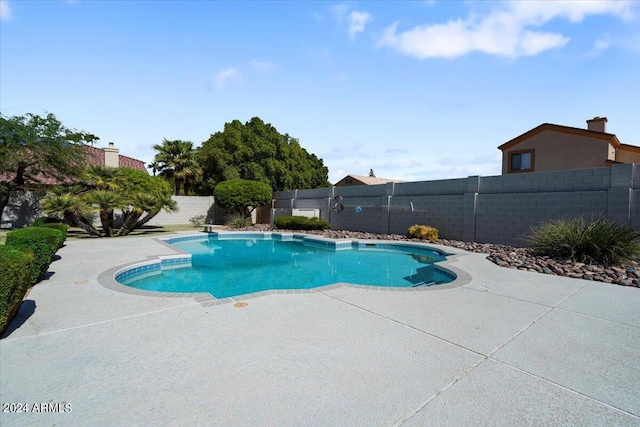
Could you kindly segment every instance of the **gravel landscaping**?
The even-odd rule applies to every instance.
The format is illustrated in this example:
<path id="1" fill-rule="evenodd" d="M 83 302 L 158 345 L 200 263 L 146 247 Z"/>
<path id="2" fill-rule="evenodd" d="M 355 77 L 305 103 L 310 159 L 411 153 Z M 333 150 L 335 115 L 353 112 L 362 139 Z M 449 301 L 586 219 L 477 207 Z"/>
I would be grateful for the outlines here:
<path id="1" fill-rule="evenodd" d="M 570 260 L 559 260 L 533 255 L 528 248 L 517 248 L 505 245 L 470 242 L 442 239 L 438 239 L 435 243 L 477 253 L 486 253 L 488 260 L 502 267 L 546 274 L 610 283 L 625 286 L 640 287 L 640 267 L 637 261 L 631 261 L 626 265 L 606 268 L 601 266 L 574 262 Z M 425 242 L 417 239 L 410 239 L 403 235 L 393 234 L 381 234 L 335 230 L 327 230 L 323 231 L 305 231 L 305 233 L 321 235 L 328 238 L 339 239 L 371 239 Z M 267 225 L 258 225 L 240 230 L 285 231 L 272 229 Z"/>

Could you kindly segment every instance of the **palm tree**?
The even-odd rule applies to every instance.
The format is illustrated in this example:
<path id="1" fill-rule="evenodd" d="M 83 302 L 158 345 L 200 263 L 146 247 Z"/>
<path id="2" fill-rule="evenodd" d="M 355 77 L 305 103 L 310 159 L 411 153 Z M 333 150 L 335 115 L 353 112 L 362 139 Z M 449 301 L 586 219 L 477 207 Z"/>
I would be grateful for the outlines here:
<path id="1" fill-rule="evenodd" d="M 42 207 L 48 214 L 57 215 L 62 215 L 66 223 L 72 226 L 80 227 L 92 235 L 99 237 L 100 233 L 92 224 L 83 217 L 82 212 L 86 205 L 82 197 L 78 194 L 74 192 L 74 189 L 69 189 L 66 192 L 60 191 L 47 195 L 42 201 Z"/>
<path id="2" fill-rule="evenodd" d="M 202 170 L 196 159 L 196 152 L 191 141 L 171 140 L 164 139 L 162 144 L 157 144 L 153 147 L 157 152 L 153 163 L 157 163 L 159 167 L 160 175 L 174 182 L 175 195 L 179 195 L 181 186 L 184 190 L 186 196 L 194 183 L 202 181 Z"/>
<path id="3" fill-rule="evenodd" d="M 159 161 L 155 161 L 154 159 L 154 161 L 148 164 L 147 167 L 147 168 L 151 168 L 153 173 L 153 176 L 156 176 L 156 173 L 162 169 L 162 166 Z"/>
<path id="4" fill-rule="evenodd" d="M 148 222 L 157 215 L 160 211 L 164 210 L 166 212 L 176 212 L 179 210 L 177 202 L 171 198 L 172 197 L 161 192 L 154 192 L 151 196 L 153 200 L 150 204 L 151 208 L 147 213 L 147 215 L 140 219 L 135 223 L 134 228 L 139 228 Z"/>
<path id="5" fill-rule="evenodd" d="M 114 209 L 122 207 L 123 202 L 121 196 L 113 190 L 94 190 L 87 193 L 84 198 L 86 202 L 98 208 L 103 231 L 106 237 L 111 237 L 113 229 L 113 215 Z"/>
<path id="6" fill-rule="evenodd" d="M 117 190 L 119 186 L 118 187 L 117 179 L 119 175 L 119 169 L 105 166 L 91 165 L 84 170 L 81 177 L 87 184 L 99 190 Z"/>
<path id="7" fill-rule="evenodd" d="M 130 200 L 129 210 L 125 211 L 124 221 L 116 236 L 125 236 L 131 233 L 134 229 L 139 228 L 147 222 L 163 209 L 168 210 L 177 210 L 177 203 L 169 196 L 162 195 L 161 193 L 137 193 L 132 196 Z M 145 212 L 146 216 L 142 217 Z"/>

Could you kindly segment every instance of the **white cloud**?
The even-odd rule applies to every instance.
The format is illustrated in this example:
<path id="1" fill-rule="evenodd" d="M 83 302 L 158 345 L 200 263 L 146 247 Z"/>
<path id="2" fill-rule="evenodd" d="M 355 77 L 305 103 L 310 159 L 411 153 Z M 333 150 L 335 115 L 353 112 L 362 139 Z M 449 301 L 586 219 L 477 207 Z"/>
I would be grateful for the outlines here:
<path id="1" fill-rule="evenodd" d="M 570 38 L 555 32 L 534 30 L 555 19 L 566 19 L 573 23 L 582 21 L 588 15 L 609 14 L 625 20 L 633 19 L 635 5 L 633 1 L 614 0 L 600 1 L 514 1 L 506 3 L 482 17 L 471 14 L 465 19 L 451 20 L 445 23 L 419 25 L 405 31 L 398 32 L 398 21 L 385 29 L 377 47 L 389 47 L 398 51 L 405 55 L 422 59 L 439 57 L 454 58 L 473 52 L 482 52 L 488 54 L 513 58 L 524 56 L 533 56 L 548 50 L 563 47 L 569 42 Z"/>
<path id="2" fill-rule="evenodd" d="M 349 26 L 348 33 L 350 38 L 354 39 L 357 33 L 364 31 L 366 23 L 372 20 L 372 15 L 367 12 L 352 11 L 348 17 L 348 22 Z"/>
<path id="3" fill-rule="evenodd" d="M 605 35 L 604 37 L 595 41 L 592 48 L 586 55 L 588 57 L 594 57 L 598 56 L 602 53 L 608 49 L 609 49 L 610 45 L 609 37 Z"/>
<path id="4" fill-rule="evenodd" d="M 234 68 L 228 68 L 221 71 L 216 74 L 214 80 L 215 85 L 216 89 L 220 89 L 226 85 L 230 81 L 237 81 L 241 78 L 238 70 Z"/>
<path id="5" fill-rule="evenodd" d="M 272 70 L 276 68 L 277 68 L 276 64 L 266 61 L 261 61 L 254 59 L 250 61 L 250 65 L 255 69 L 259 71 L 264 72 Z"/>
<path id="6" fill-rule="evenodd" d="M 13 17 L 10 6 L 8 0 L 0 0 L 0 21 L 9 21 L 13 19 Z"/>

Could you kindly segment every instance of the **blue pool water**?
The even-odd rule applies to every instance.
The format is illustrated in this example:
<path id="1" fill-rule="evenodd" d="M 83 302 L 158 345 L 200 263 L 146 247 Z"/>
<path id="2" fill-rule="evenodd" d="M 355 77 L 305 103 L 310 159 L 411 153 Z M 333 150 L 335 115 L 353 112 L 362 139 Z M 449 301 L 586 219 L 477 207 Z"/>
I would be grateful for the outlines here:
<path id="1" fill-rule="evenodd" d="M 395 287 L 427 286 L 453 281 L 455 274 L 434 268 L 434 262 L 445 260 L 444 255 L 432 249 L 375 244 L 341 244 L 336 248 L 335 244 L 307 240 L 285 241 L 268 238 L 219 239 L 215 236 L 207 239 L 177 242 L 171 244 L 192 255 L 191 267 L 158 270 L 152 274 L 122 276 L 118 281 L 132 287 L 151 291 L 174 292 L 207 292 L 219 299 L 266 290 L 287 289 L 307 289 L 340 282 L 355 284 Z"/>

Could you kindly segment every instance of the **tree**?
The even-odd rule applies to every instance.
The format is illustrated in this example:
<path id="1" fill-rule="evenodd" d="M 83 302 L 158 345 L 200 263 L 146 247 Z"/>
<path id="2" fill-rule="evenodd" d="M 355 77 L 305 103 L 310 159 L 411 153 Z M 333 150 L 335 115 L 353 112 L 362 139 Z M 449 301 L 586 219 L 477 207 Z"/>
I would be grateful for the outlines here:
<path id="1" fill-rule="evenodd" d="M 229 180 L 219 183 L 214 190 L 214 199 L 216 204 L 225 208 L 236 212 L 248 218 L 256 207 L 264 206 L 271 201 L 272 193 L 271 187 L 267 184 L 262 182 L 246 180 Z"/>
<path id="2" fill-rule="evenodd" d="M 227 180 L 243 179 L 268 183 L 274 191 L 289 190 L 300 188 L 316 188 L 328 186 L 328 169 L 324 166 L 323 161 L 300 146 L 299 141 L 287 134 L 280 134 L 275 127 L 265 123 L 259 118 L 255 117 L 243 125 L 238 119 L 224 125 L 224 131 L 213 134 L 198 151 L 198 157 L 203 170 L 204 190 L 211 191 L 217 184 Z"/>
<path id="3" fill-rule="evenodd" d="M 141 227 L 161 211 L 177 211 L 177 203 L 171 199 L 171 189 L 167 182 L 159 177 L 153 177 L 142 171 L 125 168 L 90 167 L 82 175 L 85 180 L 82 185 L 70 186 L 59 186 L 43 199 L 43 208 L 48 214 L 61 215 L 69 225 L 80 227 L 92 235 L 97 236 L 103 235 L 109 237 L 114 235 L 113 222 L 113 214 L 115 208 L 123 211 L 123 223 L 115 235 L 120 236 L 128 235 L 134 230 Z M 98 211 L 101 222 L 103 234 L 89 221 L 83 216 L 88 211 Z"/>
<path id="4" fill-rule="evenodd" d="M 47 179 L 62 182 L 68 181 L 77 176 L 85 160 L 86 153 L 82 146 L 95 142 L 99 138 L 94 135 L 66 128 L 52 113 L 44 117 L 32 114 L 9 117 L 0 114 L 0 218 L 13 192 L 27 190 L 30 185 L 37 184 Z"/>
<path id="5" fill-rule="evenodd" d="M 170 140 L 164 139 L 162 144 L 157 144 L 153 147 L 157 152 L 154 161 L 149 166 L 153 168 L 154 176 L 157 170 L 165 178 L 174 182 L 175 191 L 175 195 L 179 195 L 182 187 L 184 190 L 184 194 L 188 195 L 191 188 L 196 184 L 202 180 L 202 170 L 196 159 L 197 152 L 193 147 L 193 143 L 189 141 L 175 140 Z"/>

